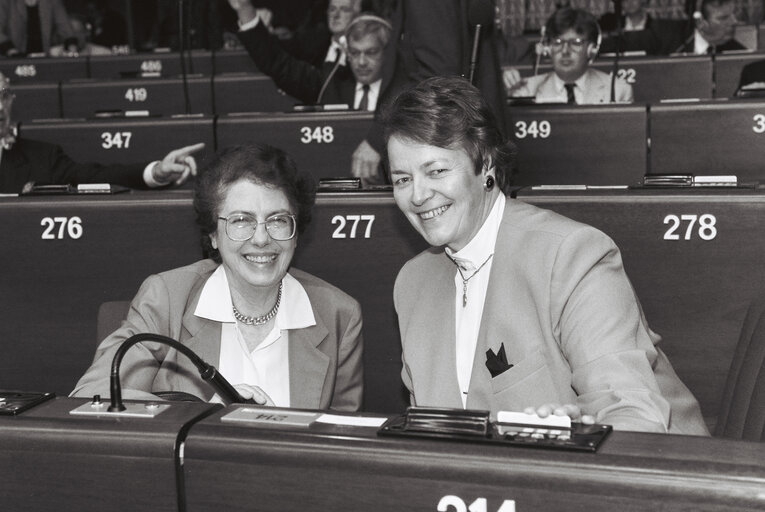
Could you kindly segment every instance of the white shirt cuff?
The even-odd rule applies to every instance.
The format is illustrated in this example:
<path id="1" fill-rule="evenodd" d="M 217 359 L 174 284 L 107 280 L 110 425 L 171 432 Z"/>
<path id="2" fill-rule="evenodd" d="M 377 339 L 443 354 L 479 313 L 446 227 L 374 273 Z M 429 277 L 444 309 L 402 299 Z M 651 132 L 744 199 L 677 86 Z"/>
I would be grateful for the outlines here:
<path id="1" fill-rule="evenodd" d="M 146 184 L 149 188 L 155 188 L 164 186 L 169 183 L 160 183 L 154 179 L 152 171 L 154 166 L 160 161 L 153 161 L 146 166 L 143 172 L 143 179 Z"/>

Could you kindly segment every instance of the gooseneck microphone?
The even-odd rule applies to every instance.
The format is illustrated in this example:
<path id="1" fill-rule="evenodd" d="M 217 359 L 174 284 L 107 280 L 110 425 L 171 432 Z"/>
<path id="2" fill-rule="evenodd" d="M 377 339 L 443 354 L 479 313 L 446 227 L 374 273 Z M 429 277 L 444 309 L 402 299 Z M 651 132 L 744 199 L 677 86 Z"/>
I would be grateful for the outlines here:
<path id="1" fill-rule="evenodd" d="M 610 102 L 615 104 L 616 98 L 615 88 L 616 78 L 618 73 L 620 56 L 622 49 L 624 30 L 624 25 L 622 21 L 622 0 L 614 0 L 614 12 L 617 23 L 616 47 L 611 79 L 610 90 Z"/>
<path id="2" fill-rule="evenodd" d="M 469 80 L 471 84 L 475 85 L 475 77 L 478 66 L 478 56 L 482 27 L 492 25 L 494 18 L 494 8 L 492 0 L 471 0 L 468 11 L 468 22 L 471 27 L 475 27 L 474 36 L 472 45 L 469 72 Z"/>
<path id="3" fill-rule="evenodd" d="M 150 341 L 159 342 L 170 346 L 190 359 L 199 372 L 202 379 L 209 382 L 216 390 L 219 396 L 227 403 L 246 403 L 255 404 L 253 399 L 244 399 L 228 381 L 219 373 L 215 367 L 207 363 L 186 346 L 175 340 L 166 336 L 150 333 L 140 333 L 132 336 L 123 342 L 116 352 L 112 362 L 110 381 L 111 402 L 108 412 L 120 412 L 126 409 L 122 401 L 119 369 L 123 358 L 128 349 L 134 345 L 143 341 Z"/>

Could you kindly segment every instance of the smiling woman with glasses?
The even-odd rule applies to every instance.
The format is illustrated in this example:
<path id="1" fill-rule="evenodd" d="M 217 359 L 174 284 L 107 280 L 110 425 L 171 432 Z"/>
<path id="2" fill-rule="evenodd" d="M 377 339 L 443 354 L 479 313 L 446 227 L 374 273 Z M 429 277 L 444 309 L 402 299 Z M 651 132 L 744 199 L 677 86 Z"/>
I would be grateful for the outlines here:
<path id="1" fill-rule="evenodd" d="M 311 175 L 299 173 L 294 162 L 285 152 L 267 145 L 244 145 L 225 149 L 200 173 L 193 202 L 208 259 L 147 278 L 133 301 L 125 324 L 100 344 L 93 364 L 79 382 L 73 394 L 84 396 L 108 393 L 109 368 L 114 354 L 124 340 L 140 331 L 161 334 L 179 340 L 216 367 L 244 398 L 253 398 L 258 404 L 317 409 L 358 410 L 362 396 L 362 323 L 359 303 L 332 285 L 290 266 L 300 235 L 310 220 L 316 190 Z M 186 368 L 187 360 L 176 352 L 149 342 L 126 352 L 121 367 L 123 394 L 143 397 L 142 393 L 168 390 L 189 393 L 207 401 L 216 401 L 213 390 Z"/>

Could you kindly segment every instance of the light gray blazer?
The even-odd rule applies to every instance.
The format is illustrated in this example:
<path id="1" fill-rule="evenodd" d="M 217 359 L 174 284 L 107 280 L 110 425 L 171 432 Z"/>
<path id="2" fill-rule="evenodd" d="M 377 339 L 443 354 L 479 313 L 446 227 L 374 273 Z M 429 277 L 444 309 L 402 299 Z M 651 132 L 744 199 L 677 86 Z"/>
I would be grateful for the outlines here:
<path id="1" fill-rule="evenodd" d="M 514 199 L 508 199 L 497 239 L 467 399 L 468 409 L 521 411 L 526 407 L 554 403 L 575 403 L 601 423 L 612 424 L 616 429 L 708 435 L 696 399 L 678 378 L 665 355 L 655 346 L 661 338 L 649 329 L 633 289 L 625 273 L 618 248 L 609 237 L 594 228 Z M 403 348 L 402 378 L 410 392 L 412 405 L 462 408 L 456 373 L 455 353 L 454 284 L 455 267 L 440 248 L 430 248 L 406 263 L 395 280 L 394 297 Z M 496 352 L 503 342 L 512 368 L 493 378 L 485 365 L 487 348 Z"/>
<path id="2" fill-rule="evenodd" d="M 362 353 L 363 349 L 361 310 L 357 301 L 335 287 L 305 272 L 292 268 L 289 273 L 300 282 L 308 294 L 317 325 L 289 331 L 290 407 L 318 409 L 357 410 L 361 407 L 363 385 Z M 218 265 L 213 260 L 203 260 L 191 265 L 152 276 L 146 279 L 131 304 L 126 322 L 99 345 L 92 364 L 76 385 L 71 396 L 109 396 L 109 376 L 113 357 L 122 342 L 134 334 L 145 332 L 161 334 L 179 341 L 190 348 L 206 362 L 217 367 L 220 353 L 221 323 L 193 315 L 204 284 Z M 166 345 L 153 342 L 143 342 L 130 347 L 122 361 L 120 375 L 122 388 L 147 392 L 160 391 L 184 391 L 208 401 L 215 390 L 199 377 L 199 372 L 186 356 Z"/>

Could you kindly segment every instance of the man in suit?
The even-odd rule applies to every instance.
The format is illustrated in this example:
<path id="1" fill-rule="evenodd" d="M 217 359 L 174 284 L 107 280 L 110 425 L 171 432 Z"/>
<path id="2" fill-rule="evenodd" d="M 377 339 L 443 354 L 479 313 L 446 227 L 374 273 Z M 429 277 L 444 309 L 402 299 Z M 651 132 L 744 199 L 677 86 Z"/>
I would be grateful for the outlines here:
<path id="1" fill-rule="evenodd" d="M 11 120 L 11 109 L 14 97 L 9 87 L 9 80 L 0 72 L 0 193 L 21 193 L 27 183 L 47 184 L 112 183 L 134 188 L 151 188 L 174 184 L 179 185 L 183 183 L 192 175 L 196 175 L 196 161 L 191 154 L 204 148 L 204 143 L 189 146 L 171 151 L 162 160 L 149 163 L 103 165 L 95 163 L 78 163 L 69 158 L 61 147 L 51 143 L 27 139 L 20 136 Z"/>
<path id="2" fill-rule="evenodd" d="M 57 42 L 63 42 L 64 46 L 76 47 L 76 40 L 70 26 L 67 12 L 62 0 L 5 0 L 0 3 L 0 54 L 9 57 L 32 53 L 47 53 L 52 45 Z"/>
<path id="3" fill-rule="evenodd" d="M 504 126 L 504 108 L 506 96 L 502 83 L 502 76 L 499 61 L 499 43 L 493 20 L 494 0 L 398 0 L 392 8 L 393 44 L 388 45 L 384 61 L 383 80 L 380 104 L 395 97 L 398 93 L 417 84 L 423 79 L 434 76 L 469 76 L 476 21 L 480 20 L 481 28 L 477 68 L 475 72 L 474 82 L 491 106 L 498 121 Z M 354 152 L 352 160 L 352 174 L 372 184 L 385 180 L 380 165 L 385 148 L 379 123 L 375 123 L 370 131 Z"/>
<path id="4" fill-rule="evenodd" d="M 628 103 L 633 101 L 632 86 L 619 78 L 615 78 L 613 96 L 611 90 L 612 80 L 607 73 L 590 68 L 590 64 L 598 54 L 600 39 L 599 27 L 593 15 L 585 10 L 565 8 L 557 11 L 549 18 L 545 26 L 546 39 L 544 43 L 545 53 L 549 54 L 552 61 L 553 71 L 541 75 L 537 75 L 513 82 L 506 73 L 506 86 L 511 97 L 534 97 L 537 103 L 598 104 L 611 102 Z"/>
<path id="5" fill-rule="evenodd" d="M 736 21 L 735 11 L 736 5 L 734 0 L 702 0 L 700 10 L 693 13 L 694 27 L 681 46 L 675 50 L 675 53 L 687 53 L 700 55 L 748 49 L 734 38 Z"/>
<path id="6" fill-rule="evenodd" d="M 649 55 L 666 55 L 672 52 L 683 42 L 688 24 L 687 20 L 662 19 L 651 16 L 646 9 L 651 0 L 623 0 L 622 5 L 623 15 L 618 20 L 615 13 L 610 12 L 605 14 L 598 20 L 605 37 L 600 52 L 635 52 L 642 51 Z"/>
<path id="7" fill-rule="evenodd" d="M 374 111 L 381 84 L 381 76 L 384 51 L 390 37 L 390 24 L 384 19 L 370 15 L 357 16 L 347 27 L 345 36 L 347 48 L 344 52 L 348 58 L 350 70 L 338 60 L 331 66 L 317 68 L 292 56 L 281 47 L 276 37 L 269 33 L 262 18 L 267 15 L 260 9 L 256 9 L 249 0 L 237 0 L 230 3 L 236 10 L 240 25 L 239 38 L 260 71 L 272 78 L 277 86 L 303 103 L 312 104 L 346 104 L 354 109 Z"/>

